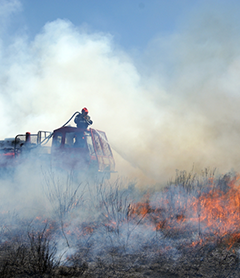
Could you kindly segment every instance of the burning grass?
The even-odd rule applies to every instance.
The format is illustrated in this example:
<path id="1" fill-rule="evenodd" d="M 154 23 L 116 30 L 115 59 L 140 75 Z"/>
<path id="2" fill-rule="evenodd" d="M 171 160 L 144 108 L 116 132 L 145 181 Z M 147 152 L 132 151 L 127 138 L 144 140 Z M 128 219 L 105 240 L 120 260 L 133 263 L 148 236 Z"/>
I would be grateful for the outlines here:
<path id="1" fill-rule="evenodd" d="M 168 236 L 173 235 L 180 234 L 182 238 L 184 233 L 192 241 L 191 245 L 202 244 L 214 241 L 223 241 L 231 247 L 235 243 L 239 242 L 240 230 L 239 222 L 240 216 L 240 195 L 239 176 L 234 174 L 229 174 L 215 178 L 213 174 L 204 173 L 199 177 L 187 175 L 184 171 L 180 176 L 177 176 L 176 180 L 168 185 L 162 192 L 157 192 L 152 196 L 143 202 L 139 202 L 132 206 L 132 214 L 143 215 L 146 222 L 151 224 L 156 231 L 161 231 Z"/>
<path id="2" fill-rule="evenodd" d="M 1 213 L 0 277 L 62 277 L 66 276 L 75 277 L 178 277 L 192 276 L 207 277 L 237 277 L 239 269 L 240 227 L 240 180 L 238 174 L 230 173 L 221 176 L 209 171 L 205 171 L 200 175 L 183 172 L 177 174 L 175 180 L 171 182 L 162 190 L 153 189 L 148 192 L 142 192 L 138 190 L 134 183 L 119 178 L 114 182 L 105 182 L 77 184 L 68 176 L 67 183 L 61 179 L 56 180 L 53 176 L 47 179 L 47 191 L 45 195 L 53 207 L 49 217 L 40 215 L 33 219 L 24 219 L 17 214 Z"/>

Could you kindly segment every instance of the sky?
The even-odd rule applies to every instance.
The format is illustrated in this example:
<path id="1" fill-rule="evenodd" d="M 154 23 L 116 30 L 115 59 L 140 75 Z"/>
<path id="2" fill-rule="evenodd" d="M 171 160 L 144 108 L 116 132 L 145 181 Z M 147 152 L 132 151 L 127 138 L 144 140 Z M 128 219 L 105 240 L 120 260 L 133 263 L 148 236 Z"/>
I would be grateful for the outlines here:
<path id="1" fill-rule="evenodd" d="M 199 1 L 191 1 L 187 0 L 179 1 L 178 0 L 164 1 L 155 0 L 147 1 L 132 0 L 132 1 L 122 0 L 104 0 L 100 1 L 94 0 L 72 0 L 68 1 L 64 0 L 52 1 L 42 0 L 40 1 L 22 0 L 23 11 L 21 21 L 27 26 L 29 37 L 34 37 L 39 32 L 46 23 L 53 21 L 59 18 L 70 20 L 76 26 L 86 25 L 90 31 L 108 33 L 114 37 L 114 41 L 121 45 L 121 47 L 128 48 L 145 48 L 148 42 L 159 34 L 166 34 L 174 31 L 178 23 L 179 16 L 191 11 Z"/>
<path id="2" fill-rule="evenodd" d="M 114 152 L 119 173 L 135 175 L 139 180 L 146 176 L 157 182 L 165 182 L 175 175 L 176 169 L 189 171 L 194 166 L 197 170 L 209 167 L 218 169 L 223 173 L 232 169 L 240 172 L 240 157 L 239 142 L 240 134 L 239 95 L 240 53 L 240 21 L 238 16 L 240 5 L 239 1 L 197 1 L 117 0 L 113 1 L 53 0 L 0 0 L 0 118 L 1 137 L 11 137 L 27 131 L 54 130 L 67 121 L 73 113 L 86 106 L 94 123 L 92 127 L 106 132 Z"/>

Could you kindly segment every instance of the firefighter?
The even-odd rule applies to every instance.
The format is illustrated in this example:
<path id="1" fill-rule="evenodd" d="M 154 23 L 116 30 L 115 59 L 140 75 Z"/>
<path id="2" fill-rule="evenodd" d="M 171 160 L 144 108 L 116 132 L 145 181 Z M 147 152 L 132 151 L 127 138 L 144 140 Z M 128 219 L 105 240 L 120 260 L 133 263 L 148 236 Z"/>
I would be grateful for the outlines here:
<path id="1" fill-rule="evenodd" d="M 91 125 L 93 122 L 88 115 L 88 110 L 85 106 L 85 108 L 83 108 L 79 114 L 75 117 L 74 121 L 76 124 L 78 128 L 87 129 L 89 125 Z"/>

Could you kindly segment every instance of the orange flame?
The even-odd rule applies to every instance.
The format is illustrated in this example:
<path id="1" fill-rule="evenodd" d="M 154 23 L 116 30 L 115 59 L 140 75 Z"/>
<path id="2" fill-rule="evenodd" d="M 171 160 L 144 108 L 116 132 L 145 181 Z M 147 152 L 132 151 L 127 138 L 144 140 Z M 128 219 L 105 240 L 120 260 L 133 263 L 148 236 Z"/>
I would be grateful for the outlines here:
<path id="1" fill-rule="evenodd" d="M 228 180 L 225 187 L 218 184 L 216 182 L 213 178 L 209 179 L 206 187 L 199 189 L 195 195 L 191 192 L 188 193 L 184 200 L 180 193 L 172 204 L 171 200 L 166 198 L 166 194 L 168 190 L 165 190 L 157 204 L 151 206 L 149 200 L 132 205 L 129 214 L 132 217 L 140 216 L 145 217 L 146 221 L 155 224 L 155 230 L 172 230 L 187 231 L 191 227 L 199 232 L 199 240 L 192 243 L 192 246 L 203 243 L 203 239 L 219 239 L 227 241 L 230 246 L 240 240 L 240 176 L 236 176 L 233 178 Z"/>

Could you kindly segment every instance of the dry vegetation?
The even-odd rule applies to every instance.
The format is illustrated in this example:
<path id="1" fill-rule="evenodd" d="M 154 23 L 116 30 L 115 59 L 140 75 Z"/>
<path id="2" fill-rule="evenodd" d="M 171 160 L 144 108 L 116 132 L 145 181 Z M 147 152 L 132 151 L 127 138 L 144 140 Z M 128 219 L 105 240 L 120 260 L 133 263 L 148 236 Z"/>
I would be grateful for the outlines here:
<path id="1" fill-rule="evenodd" d="M 238 176 L 234 173 L 216 177 L 215 173 L 207 170 L 200 175 L 185 172 L 177 173 L 175 180 L 171 182 L 161 191 L 155 189 L 148 192 L 140 192 L 133 183 L 118 178 L 115 182 L 100 182 L 96 184 L 75 184 L 70 175 L 64 185 L 52 174 L 44 179 L 47 185 L 46 195 L 53 207 L 53 216 L 48 218 L 40 217 L 33 219 L 20 219 L 17 214 L 2 215 L 0 234 L 1 238 L 0 247 L 0 277 L 238 277 L 239 270 L 240 226 L 238 222 L 240 211 L 240 191 L 238 181 Z"/>

